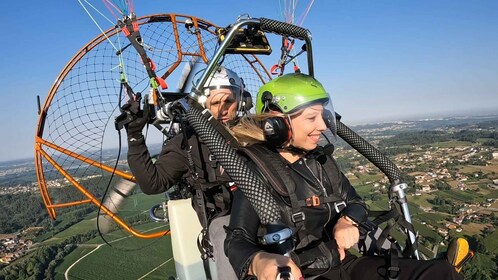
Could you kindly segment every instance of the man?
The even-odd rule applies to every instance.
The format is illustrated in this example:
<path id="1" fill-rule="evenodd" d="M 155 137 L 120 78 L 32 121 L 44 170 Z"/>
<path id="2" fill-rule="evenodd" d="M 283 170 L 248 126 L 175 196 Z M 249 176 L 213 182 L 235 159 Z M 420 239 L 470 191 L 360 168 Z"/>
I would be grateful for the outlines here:
<path id="1" fill-rule="evenodd" d="M 228 224 L 228 216 L 230 209 L 232 195 L 229 189 L 229 185 L 232 181 L 216 161 L 205 144 L 195 133 L 191 127 L 186 127 L 183 131 L 165 143 L 159 156 L 154 164 L 148 151 L 142 131 L 147 121 L 144 116 L 129 124 L 126 128 L 128 137 L 128 164 L 138 184 L 145 194 L 156 194 L 164 192 L 181 181 L 185 181 L 193 188 L 193 206 L 196 211 L 203 228 L 204 239 L 202 244 L 213 244 L 214 257 L 218 272 L 226 279 L 237 279 L 224 254 L 222 246 L 225 234 L 222 226 Z M 250 94 L 244 91 L 244 85 L 242 79 L 234 72 L 221 65 L 208 80 L 204 89 L 204 93 L 207 97 L 205 105 L 218 120 L 227 125 L 237 117 L 238 113 L 248 111 L 250 106 Z M 205 252 L 200 252 L 209 256 L 211 248 L 204 248 Z M 208 226 L 211 234 L 207 235 Z M 217 218 L 214 224 L 210 225 Z"/>

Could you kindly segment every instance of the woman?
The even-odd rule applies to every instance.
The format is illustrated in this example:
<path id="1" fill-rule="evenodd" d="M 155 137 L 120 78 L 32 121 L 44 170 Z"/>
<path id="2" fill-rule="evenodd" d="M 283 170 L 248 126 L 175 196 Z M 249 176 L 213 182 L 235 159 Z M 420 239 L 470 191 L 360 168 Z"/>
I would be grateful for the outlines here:
<path id="1" fill-rule="evenodd" d="M 241 143 L 247 146 L 246 154 L 252 151 L 260 151 L 259 156 L 264 158 L 259 165 L 249 163 L 266 183 L 281 209 L 284 224 L 292 229 L 293 249 L 289 257 L 275 253 L 275 247 L 262 245 L 260 241 L 265 229 L 249 202 L 240 191 L 235 191 L 232 207 L 232 213 L 225 243 L 225 251 L 239 278 L 255 276 L 259 279 L 276 279 L 280 267 L 289 266 L 294 278 L 314 276 L 318 279 L 386 279 L 389 266 L 383 257 L 355 257 L 346 251 L 359 241 L 359 233 L 358 226 L 367 220 L 367 210 L 363 201 L 338 167 L 332 156 L 318 145 L 321 135 L 330 125 L 333 129 L 333 111 L 329 97 L 322 85 L 317 80 L 307 75 L 294 73 L 284 75 L 273 80 L 266 84 L 259 90 L 256 101 L 256 116 L 251 120 L 246 118 L 233 128 L 233 134 Z M 399 270 L 399 279 L 462 279 L 446 260 L 422 261 L 401 258 L 398 265 Z M 284 184 L 269 184 L 268 169 L 282 177 Z"/>

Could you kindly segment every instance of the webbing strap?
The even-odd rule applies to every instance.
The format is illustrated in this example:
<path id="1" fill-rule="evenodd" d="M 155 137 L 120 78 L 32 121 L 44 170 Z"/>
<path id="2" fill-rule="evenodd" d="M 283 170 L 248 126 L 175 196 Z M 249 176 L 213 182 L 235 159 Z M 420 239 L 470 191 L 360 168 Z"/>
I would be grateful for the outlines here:
<path id="1" fill-rule="evenodd" d="M 305 227 L 305 214 L 301 210 L 299 206 L 299 202 L 295 193 L 295 182 L 292 181 L 290 173 L 285 168 L 285 163 L 277 156 L 273 156 L 275 151 L 271 151 L 266 147 L 262 145 L 253 145 L 242 149 L 241 149 L 259 168 L 262 174 L 270 184 L 270 185 L 279 195 L 288 196 L 291 204 L 291 211 L 288 211 L 290 216 L 290 220 L 295 226 L 291 228 L 293 232 L 298 234 L 299 238 L 303 241 L 307 234 Z"/>
<path id="2" fill-rule="evenodd" d="M 207 280 L 211 280 L 211 274 L 209 264 L 209 258 L 213 258 L 212 247 L 210 242 L 209 235 L 207 227 L 208 223 L 204 193 L 199 189 L 195 189 L 195 202 L 198 208 L 202 215 L 198 215 L 203 228 L 197 241 L 197 245 L 203 261 L 203 265 L 206 277 Z"/>
<path id="3" fill-rule="evenodd" d="M 382 231 L 379 237 L 375 241 L 375 245 L 374 252 L 380 255 L 385 253 L 382 249 L 383 244 L 389 237 L 391 231 L 394 227 L 397 224 L 409 232 L 415 232 L 414 226 L 410 223 L 405 220 L 403 216 L 400 212 L 398 208 L 392 206 L 392 209 L 388 211 L 373 211 L 369 212 L 369 217 L 375 217 L 371 223 L 377 228 L 383 223 L 388 222 L 386 226 Z M 405 257 L 409 257 L 414 255 L 413 254 L 417 249 L 417 243 L 413 244 L 407 241 L 405 247 L 401 252 L 401 248 L 396 249 Z M 391 244 L 395 242 L 391 242 Z"/>
<path id="4" fill-rule="evenodd" d="M 197 245 L 199 250 L 201 254 L 201 258 L 203 262 L 203 267 L 205 272 L 206 280 L 212 280 L 210 268 L 209 263 L 209 258 L 213 258 L 212 247 L 208 237 L 208 231 L 204 229 L 200 232 L 200 236 L 197 241 Z"/>
<path id="5" fill-rule="evenodd" d="M 301 207 L 315 207 L 325 203 L 334 203 L 334 208 L 338 214 L 342 210 L 346 207 L 346 203 L 341 199 L 333 195 L 325 197 L 323 197 L 314 196 L 307 198 L 304 200 L 299 200 L 297 204 Z"/>
<path id="6" fill-rule="evenodd" d="M 388 262 L 389 262 L 389 266 L 387 270 L 387 275 L 389 280 L 396 280 L 398 279 L 400 270 L 399 265 L 398 249 L 395 242 L 392 242 L 391 245 L 389 257 Z"/>

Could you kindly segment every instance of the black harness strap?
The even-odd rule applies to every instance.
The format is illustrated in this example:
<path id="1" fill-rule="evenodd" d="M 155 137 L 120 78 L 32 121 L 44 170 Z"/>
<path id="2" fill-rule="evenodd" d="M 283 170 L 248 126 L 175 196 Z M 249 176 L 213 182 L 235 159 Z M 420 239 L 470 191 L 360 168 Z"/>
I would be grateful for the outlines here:
<path id="1" fill-rule="evenodd" d="M 186 151 L 187 158 L 191 174 L 191 179 L 190 181 L 193 187 L 193 201 L 202 229 L 197 240 L 198 249 L 201 254 L 201 258 L 203 262 L 203 266 L 207 280 L 211 280 L 212 278 L 208 259 L 213 258 L 213 247 L 210 241 L 209 232 L 208 230 L 209 220 L 207 208 L 216 209 L 216 205 L 207 201 L 205 195 L 206 188 L 201 185 L 199 181 L 199 176 L 196 169 L 192 153 L 192 149 L 189 143 L 188 144 L 187 128 L 184 126 L 182 130 L 183 136 L 182 146 Z M 202 155 L 202 148 L 199 142 L 198 152 Z M 228 210 L 224 208 L 220 209 L 225 209 L 225 214 Z"/>
<path id="2" fill-rule="evenodd" d="M 195 202 L 198 207 L 198 211 L 200 211 L 202 215 L 198 215 L 202 226 L 201 232 L 197 241 L 198 249 L 201 254 L 201 258 L 203 262 L 204 269 L 207 280 L 211 280 L 211 274 L 209 266 L 209 258 L 213 258 L 213 248 L 211 243 L 209 239 L 208 229 L 207 228 L 208 222 L 206 210 L 205 199 L 203 191 L 198 188 L 195 188 Z"/>
<path id="3" fill-rule="evenodd" d="M 314 207 L 327 203 L 334 203 L 334 208 L 336 211 L 338 213 L 344 209 L 346 205 L 344 201 L 334 196 L 320 197 L 322 196 L 312 196 L 303 200 L 299 200 L 298 202 L 298 206 L 303 207 Z"/>
<path id="4" fill-rule="evenodd" d="M 240 149 L 259 167 L 262 174 L 275 192 L 281 196 L 289 198 L 291 209 L 285 206 L 286 215 L 291 221 L 294 226 L 291 226 L 293 233 L 298 235 L 299 240 L 309 242 L 308 237 L 308 233 L 305 226 L 305 221 L 306 217 L 301 207 L 315 207 L 321 204 L 334 203 L 334 208 L 338 213 L 345 208 L 346 203 L 334 193 L 330 194 L 324 194 L 320 196 L 315 196 L 302 200 L 298 200 L 295 190 L 297 184 L 293 181 L 286 162 L 284 162 L 280 156 L 275 156 L 275 151 L 270 150 L 268 147 L 261 145 L 254 145 Z M 325 247 L 320 245 L 308 252 L 301 252 L 305 254 L 299 257 L 299 261 L 304 263 L 313 262 L 317 255 L 330 255 L 330 248 Z"/>
<path id="5" fill-rule="evenodd" d="M 399 276 L 400 271 L 399 264 L 399 259 L 398 252 L 399 252 L 397 244 L 394 242 L 392 242 L 391 245 L 390 253 L 388 259 L 389 266 L 387 270 L 387 275 L 389 279 L 390 280 L 397 280 Z"/>
<path id="6" fill-rule="evenodd" d="M 253 145 L 242 149 L 241 149 L 259 168 L 262 174 L 273 189 L 278 194 L 285 197 L 289 197 L 292 209 L 287 216 L 289 216 L 291 221 L 295 226 L 291 228 L 294 233 L 298 233 L 300 238 L 305 237 L 303 232 L 304 225 L 305 217 L 304 213 L 301 211 L 297 197 L 295 193 L 295 183 L 292 179 L 288 170 L 286 169 L 286 165 L 280 157 L 274 155 L 275 151 L 271 151 L 269 148 L 262 145 Z"/>
<path id="7" fill-rule="evenodd" d="M 400 226 L 404 229 L 408 231 L 415 232 L 413 224 L 407 222 L 404 218 L 399 209 L 393 205 L 390 211 L 371 211 L 369 214 L 370 217 L 375 217 L 372 222 L 377 229 L 382 223 L 388 222 L 386 226 L 382 231 L 380 236 L 377 238 L 376 243 L 375 249 L 377 254 L 381 254 L 386 253 L 381 250 L 382 246 L 389 236 L 391 231 L 396 224 Z M 405 250 L 399 250 L 402 256 L 407 257 L 413 256 L 414 251 L 417 250 L 417 244 L 412 244 L 408 241 L 404 249 Z"/>
<path id="8" fill-rule="evenodd" d="M 401 226 L 404 230 L 408 231 L 415 232 L 413 225 L 405 220 L 399 208 L 392 204 L 390 211 L 369 211 L 369 217 L 375 218 L 368 224 L 372 227 L 367 230 L 370 232 L 361 237 L 360 251 L 364 254 L 371 255 L 384 255 L 389 265 L 387 272 L 387 276 L 389 280 L 396 280 L 399 276 L 399 258 L 402 257 L 408 258 L 412 256 L 415 250 L 417 250 L 417 243 L 413 244 L 407 240 L 404 249 L 390 236 L 392 229 L 397 225 Z M 387 223 L 380 235 L 376 239 L 374 234 L 376 229 L 383 223 Z M 367 248 L 365 241 L 367 234 L 372 238 L 372 243 L 371 248 Z M 382 248 L 386 240 L 389 240 L 390 244 L 389 249 L 384 249 Z"/>

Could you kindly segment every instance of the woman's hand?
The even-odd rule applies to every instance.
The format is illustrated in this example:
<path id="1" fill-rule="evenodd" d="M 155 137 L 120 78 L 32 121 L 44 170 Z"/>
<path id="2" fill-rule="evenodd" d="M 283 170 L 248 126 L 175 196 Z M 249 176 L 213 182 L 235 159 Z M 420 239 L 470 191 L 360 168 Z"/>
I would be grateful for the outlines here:
<path id="1" fill-rule="evenodd" d="M 341 261 L 345 258 L 345 251 L 355 245 L 359 240 L 359 231 L 357 225 L 350 219 L 346 216 L 342 216 L 338 221 L 334 227 L 333 232 L 335 240 L 336 240 Z"/>
<path id="2" fill-rule="evenodd" d="M 275 280 L 277 276 L 278 272 L 278 267 L 287 266 L 291 268 L 291 272 L 295 279 L 303 279 L 302 274 L 300 270 L 291 258 L 282 255 L 269 253 L 265 252 L 258 252 L 254 257 L 250 265 L 249 274 L 256 276 L 258 280 Z"/>

